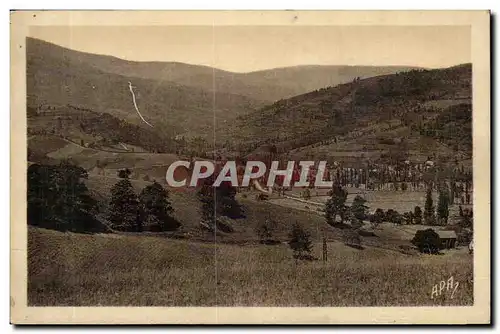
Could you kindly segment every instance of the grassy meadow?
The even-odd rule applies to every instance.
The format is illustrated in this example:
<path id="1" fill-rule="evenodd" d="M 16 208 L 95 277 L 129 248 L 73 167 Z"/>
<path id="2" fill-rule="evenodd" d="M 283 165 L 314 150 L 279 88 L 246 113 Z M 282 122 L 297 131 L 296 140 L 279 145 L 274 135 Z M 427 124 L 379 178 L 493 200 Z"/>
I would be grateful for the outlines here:
<path id="1" fill-rule="evenodd" d="M 406 255 L 393 251 L 368 247 L 363 250 L 348 247 L 339 242 L 329 242 L 328 247 L 328 261 L 295 261 L 288 246 L 284 244 L 272 246 L 256 245 L 244 246 L 176 240 L 153 236 L 87 235 L 59 232 L 30 227 L 28 234 L 28 257 L 29 261 L 28 302 L 31 306 L 216 306 L 387 306 L 436 305 L 471 305 L 473 301 L 473 258 L 465 252 L 433 256 L 429 255 Z M 444 292 L 437 298 L 430 299 L 433 286 L 451 277 L 460 284 L 454 295 Z M 321 256 L 321 244 L 315 244 L 313 252 L 317 257 Z"/>

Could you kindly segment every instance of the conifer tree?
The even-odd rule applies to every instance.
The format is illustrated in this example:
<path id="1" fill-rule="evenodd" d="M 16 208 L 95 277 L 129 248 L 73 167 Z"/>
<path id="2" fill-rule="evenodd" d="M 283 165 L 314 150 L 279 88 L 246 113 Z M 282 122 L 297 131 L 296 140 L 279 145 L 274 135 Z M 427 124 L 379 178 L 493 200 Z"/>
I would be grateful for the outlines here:
<path id="1" fill-rule="evenodd" d="M 418 206 L 416 206 L 414 210 L 414 216 L 413 214 L 414 219 L 414 223 L 418 225 L 421 224 L 422 224 L 422 211 L 420 207 Z"/>
<path id="2" fill-rule="evenodd" d="M 336 216 L 339 215 L 341 219 L 341 223 L 343 223 L 346 210 L 345 201 L 346 203 L 348 192 L 338 183 L 334 183 L 332 189 L 329 193 L 331 197 L 327 201 L 325 209 L 325 217 L 328 224 L 332 225 L 336 225 Z"/>
<path id="3" fill-rule="evenodd" d="M 124 178 L 114 185 L 111 190 L 111 199 L 108 217 L 112 228 L 119 231 L 142 231 L 142 224 L 141 215 L 138 198 L 129 179 L 127 173 L 120 171 L 119 176 Z"/>
<path id="4" fill-rule="evenodd" d="M 141 206 L 142 220 L 149 230 L 159 230 L 161 231 L 172 230 L 177 228 L 181 225 L 174 219 L 172 215 L 174 211 L 168 198 L 168 191 L 157 182 L 155 180 L 152 184 L 147 186 L 140 192 L 139 199 Z"/>
<path id="5" fill-rule="evenodd" d="M 449 192 L 447 188 L 448 187 L 443 186 L 440 190 L 438 200 L 437 211 L 437 215 L 439 222 L 440 225 L 447 225 L 448 221 L 449 213 Z"/>
<path id="6" fill-rule="evenodd" d="M 354 198 L 354 199 L 352 203 L 351 208 L 352 217 L 362 223 L 362 221 L 366 219 L 368 208 L 365 204 L 367 201 L 362 197 L 358 195 Z"/>
<path id="7" fill-rule="evenodd" d="M 435 225 L 435 216 L 433 203 L 432 194 L 432 187 L 428 187 L 427 189 L 426 198 L 424 209 L 424 223 L 427 225 Z"/>

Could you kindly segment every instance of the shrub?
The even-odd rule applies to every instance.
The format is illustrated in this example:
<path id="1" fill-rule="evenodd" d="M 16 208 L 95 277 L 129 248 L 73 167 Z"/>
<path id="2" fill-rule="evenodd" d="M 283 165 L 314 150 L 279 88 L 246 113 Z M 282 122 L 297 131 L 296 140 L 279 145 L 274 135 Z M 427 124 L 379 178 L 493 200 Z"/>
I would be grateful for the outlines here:
<path id="1" fill-rule="evenodd" d="M 363 248 L 361 244 L 361 238 L 358 232 L 352 231 L 354 230 L 351 230 L 347 231 L 343 234 L 344 244 L 348 246 L 360 249 Z"/>
<path id="2" fill-rule="evenodd" d="M 403 218 L 406 224 L 413 224 L 414 217 L 413 212 L 409 211 L 411 212 L 406 212 L 403 214 Z"/>
<path id="3" fill-rule="evenodd" d="M 425 230 L 421 230 L 417 231 L 414 237 L 411 242 L 418 248 L 420 252 L 434 254 L 438 253 L 441 246 L 441 241 L 439 235 L 432 229 L 427 229 Z"/>
<path id="4" fill-rule="evenodd" d="M 406 182 L 402 182 L 401 185 L 401 189 L 402 191 L 406 191 L 408 188 L 408 186 Z"/>
<path id="5" fill-rule="evenodd" d="M 125 169 L 119 170 L 118 172 L 118 176 L 119 178 L 128 179 L 130 176 L 132 172 L 127 168 Z"/>
<path id="6" fill-rule="evenodd" d="M 302 197 L 303 195 L 303 198 L 307 200 L 311 198 L 310 190 L 306 188 L 303 192 Z"/>
<path id="7" fill-rule="evenodd" d="M 304 259 L 311 255 L 310 254 L 312 249 L 312 244 L 309 233 L 298 223 L 294 223 L 293 227 L 289 234 L 289 239 L 290 239 L 288 243 L 290 247 L 294 253 L 294 258 L 299 259 Z"/>
<path id="8" fill-rule="evenodd" d="M 385 218 L 385 214 L 382 208 L 377 208 L 371 220 L 372 227 L 376 227 L 383 222 Z"/>
<path id="9" fill-rule="evenodd" d="M 265 219 L 267 220 L 261 221 L 256 225 L 255 231 L 259 239 L 260 243 L 268 244 L 274 242 L 273 235 L 276 229 L 276 225 L 277 225 L 275 221 L 270 219 Z"/>
<path id="10" fill-rule="evenodd" d="M 459 207 L 460 211 L 460 218 L 459 225 L 464 228 L 473 229 L 473 211 L 472 209 L 468 209 L 462 210 L 461 206 Z"/>
<path id="11" fill-rule="evenodd" d="M 385 217 L 386 220 L 394 224 L 402 224 L 403 220 L 403 218 L 400 213 L 392 209 L 388 209 L 390 210 L 387 210 Z"/>

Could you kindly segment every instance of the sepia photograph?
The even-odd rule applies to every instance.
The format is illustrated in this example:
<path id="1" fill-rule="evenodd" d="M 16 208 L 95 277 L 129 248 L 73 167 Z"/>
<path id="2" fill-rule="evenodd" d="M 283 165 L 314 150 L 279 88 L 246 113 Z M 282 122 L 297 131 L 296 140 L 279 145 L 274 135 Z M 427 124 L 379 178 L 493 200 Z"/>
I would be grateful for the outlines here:
<path id="1" fill-rule="evenodd" d="M 490 122 L 489 11 L 300 12 L 288 11 L 249 12 L 45 11 L 12 11 L 11 16 L 11 166 L 12 176 L 11 261 L 11 322 L 18 323 L 480 323 L 490 322 Z"/>

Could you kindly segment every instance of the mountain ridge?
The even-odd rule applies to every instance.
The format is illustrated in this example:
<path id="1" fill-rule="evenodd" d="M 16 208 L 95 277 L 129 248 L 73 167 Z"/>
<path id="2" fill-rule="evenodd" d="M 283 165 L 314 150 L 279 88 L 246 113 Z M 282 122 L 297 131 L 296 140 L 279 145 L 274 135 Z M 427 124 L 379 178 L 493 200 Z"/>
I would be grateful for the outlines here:
<path id="1" fill-rule="evenodd" d="M 434 151 L 447 157 L 457 156 L 461 159 L 469 159 L 472 153 L 472 135 L 471 131 L 472 115 L 472 64 L 463 64 L 448 68 L 435 70 L 416 70 L 355 80 L 349 83 L 324 88 L 273 103 L 257 111 L 238 117 L 235 131 L 221 132 L 219 136 L 226 136 L 239 144 L 238 148 L 230 147 L 247 153 L 267 145 L 274 145 L 277 151 L 297 160 L 316 160 L 320 159 L 335 160 L 360 160 L 362 156 L 378 159 L 384 155 L 398 151 L 403 151 L 418 160 L 426 159 L 427 151 Z M 453 123 L 456 128 L 441 124 L 443 120 Z"/>
<path id="2" fill-rule="evenodd" d="M 76 65 L 86 64 L 102 71 L 132 77 L 157 80 L 164 82 L 171 82 L 186 86 L 199 88 L 206 90 L 247 96 L 255 100 L 259 100 L 267 103 L 301 94 L 311 90 L 347 82 L 357 77 L 367 77 L 380 74 L 388 74 L 415 68 L 404 66 L 364 66 L 322 65 L 301 65 L 254 71 L 245 73 L 232 72 L 205 65 L 196 65 L 177 62 L 147 61 L 149 62 L 131 61 L 109 55 L 99 55 L 85 52 L 77 51 L 35 38 L 27 38 L 27 46 L 38 54 L 45 54 L 58 57 Z"/>

